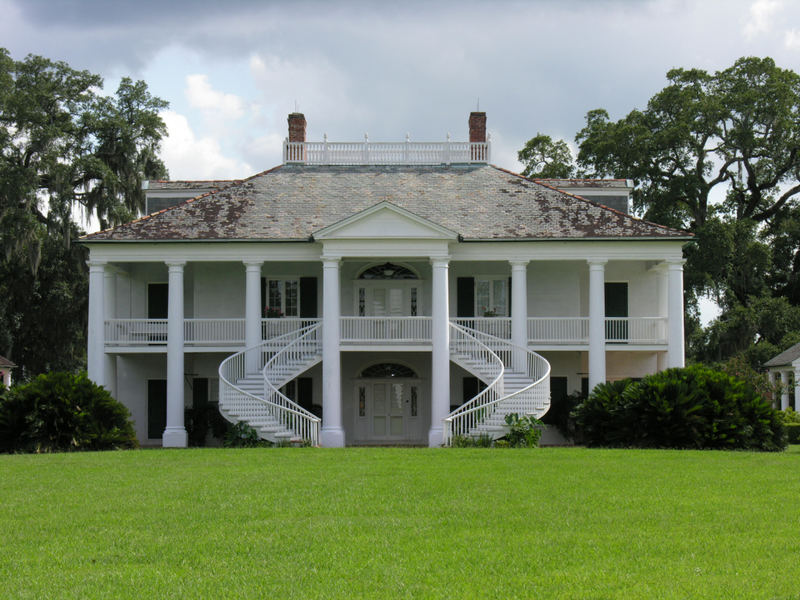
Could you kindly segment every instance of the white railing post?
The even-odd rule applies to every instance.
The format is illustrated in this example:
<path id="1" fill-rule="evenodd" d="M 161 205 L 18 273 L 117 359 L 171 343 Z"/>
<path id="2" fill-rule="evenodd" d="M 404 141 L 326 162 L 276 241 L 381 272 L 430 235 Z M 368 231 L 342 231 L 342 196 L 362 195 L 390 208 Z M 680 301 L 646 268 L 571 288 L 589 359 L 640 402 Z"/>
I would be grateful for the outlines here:
<path id="1" fill-rule="evenodd" d="M 444 158 L 443 162 L 449 166 L 451 161 L 450 154 L 450 142 L 451 138 L 450 133 L 447 133 L 446 137 L 444 153 Z"/>
<path id="2" fill-rule="evenodd" d="M 364 165 L 370 164 L 369 141 L 367 132 L 364 135 L 363 151 L 362 160 Z"/>
<path id="3" fill-rule="evenodd" d="M 327 165 L 330 161 L 330 154 L 328 140 L 326 132 L 323 136 L 323 160 Z"/>

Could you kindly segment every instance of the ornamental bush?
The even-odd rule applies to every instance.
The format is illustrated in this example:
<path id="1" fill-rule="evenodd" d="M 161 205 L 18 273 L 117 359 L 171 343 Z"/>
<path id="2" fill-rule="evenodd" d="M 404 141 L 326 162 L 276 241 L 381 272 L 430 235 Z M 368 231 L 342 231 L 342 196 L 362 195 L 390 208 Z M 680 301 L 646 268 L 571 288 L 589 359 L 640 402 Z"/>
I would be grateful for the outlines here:
<path id="1" fill-rule="evenodd" d="M 604 446 L 658 448 L 746 449 L 771 451 L 783 450 L 786 446 L 786 432 L 780 415 L 747 383 L 731 375 L 699 365 L 685 368 L 671 369 L 649 376 L 638 382 L 626 380 L 598 385 L 574 413 L 577 426 L 585 443 L 591 446 Z"/>
<path id="2" fill-rule="evenodd" d="M 137 442 L 128 410 L 111 396 L 109 392 L 88 379 L 86 373 L 74 374 L 63 372 L 54 372 L 40 375 L 29 383 L 17 386 L 6 391 L 0 398 L 0 452 L 50 452 L 80 450 L 105 450 L 137 447 Z"/>

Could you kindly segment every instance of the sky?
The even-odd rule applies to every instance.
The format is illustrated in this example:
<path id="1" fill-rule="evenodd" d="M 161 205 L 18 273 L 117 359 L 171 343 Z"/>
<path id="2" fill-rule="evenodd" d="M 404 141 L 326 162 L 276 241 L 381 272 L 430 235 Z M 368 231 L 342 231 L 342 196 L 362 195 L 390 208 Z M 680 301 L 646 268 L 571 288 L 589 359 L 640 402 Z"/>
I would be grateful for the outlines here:
<path id="1" fill-rule="evenodd" d="M 153 94 L 171 103 L 162 115 L 170 132 L 162 144 L 162 156 L 173 179 L 243 178 L 281 163 L 281 143 L 287 134 L 287 114 L 296 110 L 306 114 L 309 140 L 358 141 L 367 133 L 371 141 L 400 141 L 408 134 L 415 141 L 466 140 L 468 114 L 478 108 L 485 112 L 492 141 L 492 164 L 520 172 L 515 153 L 539 132 L 572 142 L 589 109 L 606 108 L 614 120 L 645 104 L 666 83 L 665 72 L 674 67 L 722 70 L 744 55 L 771 56 L 779 66 L 800 72 L 800 3 L 795 0 L 632 0 L 432 1 L 410 0 L 390 3 L 349 0 L 343 2 L 246 0 L 0 0 L 0 44 L 17 60 L 31 52 L 103 75 L 107 92 L 113 92 L 122 76 L 145 80 Z"/>

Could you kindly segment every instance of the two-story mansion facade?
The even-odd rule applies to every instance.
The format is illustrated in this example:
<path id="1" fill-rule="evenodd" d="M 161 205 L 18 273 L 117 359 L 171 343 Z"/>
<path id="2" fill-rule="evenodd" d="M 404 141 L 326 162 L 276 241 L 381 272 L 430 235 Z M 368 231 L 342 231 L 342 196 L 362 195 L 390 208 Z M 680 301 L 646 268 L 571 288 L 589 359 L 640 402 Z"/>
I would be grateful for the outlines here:
<path id="1" fill-rule="evenodd" d="M 640 376 L 684 363 L 682 249 L 688 234 L 637 219 L 627 213 L 628 181 L 535 181 L 490 165 L 484 112 L 470 115 L 470 142 L 396 144 L 305 142 L 305 117 L 292 113 L 282 165 L 238 182 L 149 182 L 147 202 L 166 207 L 138 220 L 81 238 L 90 251 L 88 370 L 90 378 L 104 385 L 131 410 L 141 444 L 186 447 L 185 408 L 216 402 L 228 421 L 246 421 L 268 439 L 305 439 L 328 446 L 359 444 L 443 444 L 454 435 L 503 434 L 503 416 L 512 412 L 542 416 L 553 398 L 611 379 Z"/>

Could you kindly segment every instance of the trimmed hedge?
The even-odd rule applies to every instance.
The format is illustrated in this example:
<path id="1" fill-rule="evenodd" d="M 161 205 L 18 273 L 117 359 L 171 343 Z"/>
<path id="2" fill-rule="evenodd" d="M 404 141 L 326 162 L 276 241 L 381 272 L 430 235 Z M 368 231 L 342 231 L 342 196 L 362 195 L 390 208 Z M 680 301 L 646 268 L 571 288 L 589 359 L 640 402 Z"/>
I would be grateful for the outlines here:
<path id="1" fill-rule="evenodd" d="M 54 372 L 39 376 L 29 383 L 17 386 L 6 391 L 0 397 L 0 452 L 50 452 L 76 450 L 101 450 L 131 448 L 138 446 L 128 410 L 111 396 L 109 392 L 88 379 L 86 373 L 74 374 L 63 372 Z"/>
<path id="2" fill-rule="evenodd" d="M 600 384 L 574 412 L 577 427 L 585 444 L 592 446 L 667 448 L 747 449 L 769 451 L 783 450 L 787 446 L 786 433 L 781 416 L 745 382 L 728 374 L 699 365 L 679 369 L 671 369 L 649 376 L 638 382 L 627 380 Z"/>

